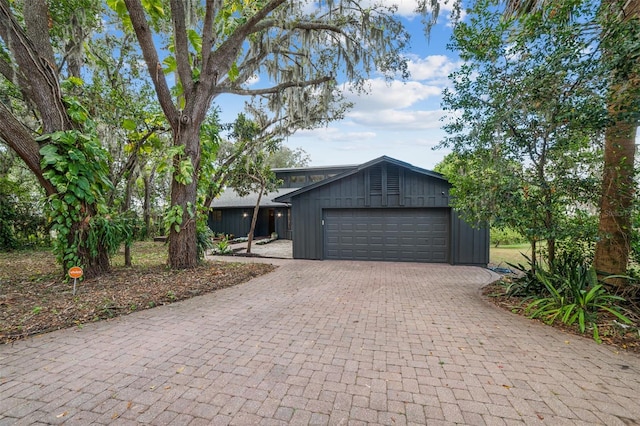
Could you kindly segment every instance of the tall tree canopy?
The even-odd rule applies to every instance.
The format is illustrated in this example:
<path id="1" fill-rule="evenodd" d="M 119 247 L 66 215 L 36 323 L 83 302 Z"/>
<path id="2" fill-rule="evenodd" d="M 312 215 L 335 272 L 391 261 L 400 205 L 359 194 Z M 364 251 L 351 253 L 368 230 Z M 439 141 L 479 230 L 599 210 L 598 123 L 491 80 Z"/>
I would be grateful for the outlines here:
<path id="1" fill-rule="evenodd" d="M 226 0 L 209 0 L 202 2 L 183 0 L 170 0 L 168 11 L 161 0 L 108 0 L 109 5 L 119 13 L 125 23 L 135 32 L 160 104 L 172 130 L 176 153 L 171 194 L 171 207 L 177 226 L 172 226 L 169 241 L 169 264 L 176 268 L 193 267 L 197 259 L 195 213 L 197 177 L 201 158 L 200 127 L 214 98 L 223 93 L 251 96 L 275 116 L 284 128 L 300 128 L 316 125 L 322 121 L 309 122 L 308 117 L 323 117 L 325 121 L 340 117 L 342 108 L 336 89 L 337 78 L 351 81 L 357 89 L 362 89 L 366 77 L 376 71 L 388 76 L 406 73 L 406 65 L 401 54 L 408 41 L 408 35 L 394 13 L 394 7 L 351 1 L 319 2 L 268 0 L 245 2 Z M 268 76 L 269 82 L 256 88 L 248 84 L 255 75 Z M 420 7 L 424 13 L 427 5 L 421 2 Z"/>
<path id="2" fill-rule="evenodd" d="M 105 196 L 110 189 L 108 157 L 99 140 L 95 122 L 82 101 L 82 85 L 80 66 L 83 62 L 84 45 L 94 29 L 99 26 L 102 3 L 96 0 L 69 0 L 49 3 L 44 0 L 22 1 L 0 0 L 0 74 L 2 78 L 3 97 L 0 107 L 0 139 L 19 155 L 38 180 L 48 196 L 48 209 L 52 228 L 57 234 L 54 245 L 58 259 L 63 266 L 82 265 L 85 269 L 85 276 L 89 277 L 109 270 L 109 253 L 115 251 L 128 233 L 125 224 L 109 214 Z"/>
<path id="3" fill-rule="evenodd" d="M 452 75 L 453 90 L 445 91 L 444 106 L 449 112 L 450 122 L 445 127 L 450 136 L 442 143 L 454 151 L 443 170 L 455 185 L 452 193 L 459 208 L 473 221 L 482 220 L 516 228 L 533 243 L 542 240 L 547 242 L 549 261 L 553 262 L 556 240 L 568 237 L 570 219 L 581 218 L 579 212 L 597 203 L 598 164 L 602 162 L 598 148 L 609 119 L 605 101 L 612 67 L 602 58 L 602 51 L 596 49 L 597 35 L 584 21 L 590 22 L 598 12 L 597 8 L 587 4 L 580 8 L 573 8 L 576 19 L 570 23 L 559 13 L 555 16 L 529 15 L 519 20 L 503 18 L 502 13 L 491 1 L 479 1 L 471 12 L 468 21 L 457 26 L 451 45 L 466 63 Z"/>
<path id="4" fill-rule="evenodd" d="M 599 32 L 599 46 L 604 53 L 603 58 L 611 67 L 607 97 L 607 109 L 609 113 L 609 122 L 605 132 L 604 172 L 601 190 L 599 221 L 599 237 L 596 247 L 594 265 L 601 274 L 625 274 L 629 257 L 632 228 L 632 204 L 635 192 L 635 142 L 638 123 L 638 106 L 640 99 L 640 0 L 605 0 L 600 2 L 598 12 L 586 25 L 590 25 Z M 575 1 L 523 0 L 507 0 L 507 15 L 514 16 L 538 15 L 544 18 L 551 17 L 571 18 L 575 8 L 592 2 Z"/>

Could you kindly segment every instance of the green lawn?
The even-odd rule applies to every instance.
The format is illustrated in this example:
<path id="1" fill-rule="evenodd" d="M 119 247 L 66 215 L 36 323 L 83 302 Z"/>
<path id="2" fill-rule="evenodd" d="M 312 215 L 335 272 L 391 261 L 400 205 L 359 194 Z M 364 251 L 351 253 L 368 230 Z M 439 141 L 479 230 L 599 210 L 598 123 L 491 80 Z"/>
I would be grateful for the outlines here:
<path id="1" fill-rule="evenodd" d="M 531 251 L 530 244 L 526 243 L 525 244 L 507 245 L 501 245 L 497 248 L 492 246 L 490 248 L 490 262 L 496 265 L 507 267 L 507 263 L 517 264 L 521 263 L 525 265 L 526 261 L 522 255 L 523 253 L 530 257 Z"/>

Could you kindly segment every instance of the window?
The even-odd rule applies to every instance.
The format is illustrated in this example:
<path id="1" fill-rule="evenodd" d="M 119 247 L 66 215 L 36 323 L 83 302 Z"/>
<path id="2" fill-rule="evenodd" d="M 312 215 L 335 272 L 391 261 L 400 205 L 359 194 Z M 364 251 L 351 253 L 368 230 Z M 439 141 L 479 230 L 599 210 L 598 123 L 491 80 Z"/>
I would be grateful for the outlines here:
<path id="1" fill-rule="evenodd" d="M 325 179 L 324 175 L 311 175 L 309 178 L 311 182 L 317 182 Z"/>
<path id="2" fill-rule="evenodd" d="M 213 210 L 212 213 L 212 220 L 215 222 L 221 222 L 222 220 L 222 211 L 220 210 Z"/>

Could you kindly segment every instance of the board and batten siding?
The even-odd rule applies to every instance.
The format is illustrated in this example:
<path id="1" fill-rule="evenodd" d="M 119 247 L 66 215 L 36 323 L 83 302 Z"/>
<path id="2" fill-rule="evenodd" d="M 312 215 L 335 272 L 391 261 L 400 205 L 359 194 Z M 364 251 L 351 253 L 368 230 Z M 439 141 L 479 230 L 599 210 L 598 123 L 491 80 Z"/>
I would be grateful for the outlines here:
<path id="1" fill-rule="evenodd" d="M 488 227 L 472 226 L 459 217 L 456 211 L 452 209 L 452 233 L 451 237 L 452 263 L 463 265 L 479 265 L 486 266 L 489 262 L 490 233 Z"/>
<path id="2" fill-rule="evenodd" d="M 392 164 L 382 163 L 322 186 L 294 196 L 292 200 L 292 233 L 294 258 L 323 259 L 323 209 L 398 208 L 438 208 L 449 207 L 449 192 L 450 184 L 445 180 L 420 173 Z M 471 227 L 452 212 L 451 217 L 450 253 L 449 262 L 456 264 L 471 264 L 486 265 L 488 261 L 488 230 L 478 230 Z"/>
<path id="3" fill-rule="evenodd" d="M 253 208 L 245 207 L 247 208 L 234 208 L 212 209 L 208 219 L 208 224 L 212 231 L 216 233 L 232 234 L 236 237 L 245 237 L 249 234 L 253 212 Z M 282 207 L 270 208 L 260 208 L 254 236 L 269 236 L 269 210 L 274 210 L 275 217 L 274 219 L 275 231 L 280 238 L 285 239 L 290 239 L 290 233 L 288 229 L 290 210 Z M 220 211 L 220 220 L 215 220 L 215 211 Z"/>

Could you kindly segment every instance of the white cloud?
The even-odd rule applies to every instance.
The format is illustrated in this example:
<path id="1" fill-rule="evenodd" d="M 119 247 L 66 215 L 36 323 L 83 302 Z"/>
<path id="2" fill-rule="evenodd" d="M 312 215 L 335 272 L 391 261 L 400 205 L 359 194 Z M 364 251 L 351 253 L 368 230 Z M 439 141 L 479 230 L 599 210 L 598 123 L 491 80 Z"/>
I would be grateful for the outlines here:
<path id="1" fill-rule="evenodd" d="M 397 11 L 396 14 L 402 17 L 409 19 L 415 18 L 417 15 L 416 10 L 419 3 L 417 0 L 362 0 L 358 2 L 360 7 L 365 8 L 377 6 L 396 7 Z M 307 0 L 301 2 L 299 6 L 302 12 L 306 14 L 309 14 L 319 10 L 319 2 L 315 0 Z M 454 1 L 440 2 L 440 16 L 447 16 L 453 9 Z"/>
<path id="2" fill-rule="evenodd" d="M 445 113 L 441 110 L 420 110 L 416 111 L 408 110 L 390 110 L 369 111 L 365 112 L 359 110 L 348 113 L 348 118 L 354 123 L 372 129 L 382 129 L 386 130 L 395 129 L 400 129 L 404 131 L 434 129 L 439 129 L 442 125 L 441 119 Z"/>
<path id="3" fill-rule="evenodd" d="M 387 82 L 382 79 L 371 79 L 366 85 L 369 89 L 368 93 L 360 95 L 347 90 L 344 94 L 347 99 L 355 104 L 355 109 L 362 111 L 368 111 L 386 109 L 406 108 L 410 107 L 418 102 L 423 101 L 429 98 L 438 98 L 441 94 L 442 88 L 437 86 L 424 84 L 416 81 L 405 82 L 397 81 Z"/>
<path id="4" fill-rule="evenodd" d="M 422 81 L 429 80 L 439 80 L 445 85 L 449 74 L 461 66 L 461 62 L 453 61 L 451 58 L 444 55 L 433 55 L 421 58 L 416 55 L 410 55 L 408 58 L 408 67 L 412 80 Z"/>
<path id="5" fill-rule="evenodd" d="M 249 77 L 245 83 L 246 86 L 253 86 L 259 83 L 260 81 L 260 76 L 257 74 L 252 75 L 254 76 Z"/>
<path id="6" fill-rule="evenodd" d="M 347 142 L 367 140 L 372 140 L 376 138 L 377 134 L 372 131 L 364 131 L 356 132 L 344 131 L 335 127 L 325 127 L 309 130 L 300 130 L 295 133 L 296 138 L 309 138 L 326 143 Z"/>

